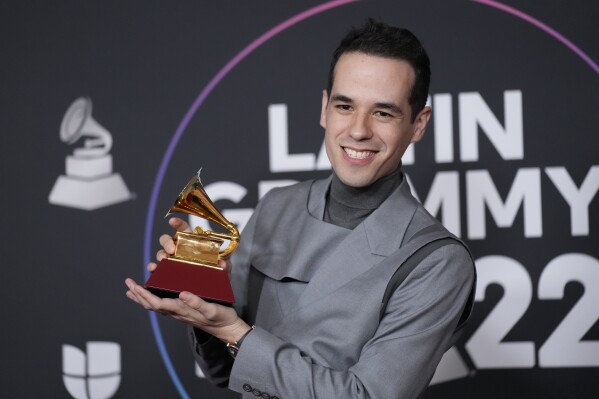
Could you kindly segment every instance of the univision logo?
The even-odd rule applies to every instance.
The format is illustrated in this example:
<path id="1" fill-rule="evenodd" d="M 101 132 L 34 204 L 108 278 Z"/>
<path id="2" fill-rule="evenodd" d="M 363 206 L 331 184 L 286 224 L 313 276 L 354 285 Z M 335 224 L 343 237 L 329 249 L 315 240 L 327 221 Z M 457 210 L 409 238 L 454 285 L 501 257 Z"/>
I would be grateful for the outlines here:
<path id="1" fill-rule="evenodd" d="M 86 353 L 74 346 L 68 345 L 62 345 L 63 373 L 63 381 L 68 392 L 74 399 L 108 399 L 114 395 L 120 385 L 121 375 L 120 347 L 117 343 L 109 342 L 86 342 Z"/>

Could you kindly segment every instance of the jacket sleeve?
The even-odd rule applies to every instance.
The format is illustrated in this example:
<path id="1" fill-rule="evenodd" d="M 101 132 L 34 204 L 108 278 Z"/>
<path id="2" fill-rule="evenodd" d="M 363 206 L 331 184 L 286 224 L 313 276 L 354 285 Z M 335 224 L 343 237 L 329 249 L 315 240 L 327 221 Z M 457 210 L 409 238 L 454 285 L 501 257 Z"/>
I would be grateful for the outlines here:
<path id="1" fill-rule="evenodd" d="M 474 265 L 465 248 L 456 244 L 441 247 L 428 256 L 408 277 L 390 298 L 386 311 L 374 335 L 363 347 L 358 361 L 347 370 L 337 370 L 318 364 L 290 342 L 286 342 L 258 327 L 246 338 L 231 369 L 229 388 L 241 393 L 257 390 L 281 398 L 414 398 L 419 396 L 428 384 L 443 354 L 450 346 L 451 338 L 474 283 Z M 310 334 L 310 327 L 306 326 L 306 334 Z M 344 347 L 340 341 L 340 351 Z"/>

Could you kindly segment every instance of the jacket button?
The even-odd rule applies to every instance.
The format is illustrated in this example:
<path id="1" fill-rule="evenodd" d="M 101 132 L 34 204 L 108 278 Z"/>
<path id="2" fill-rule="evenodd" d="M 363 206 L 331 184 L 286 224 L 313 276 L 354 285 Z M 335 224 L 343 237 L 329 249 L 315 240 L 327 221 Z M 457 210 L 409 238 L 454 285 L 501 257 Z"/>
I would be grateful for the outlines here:
<path id="1" fill-rule="evenodd" d="M 268 393 L 264 392 L 263 392 L 261 396 L 264 399 L 272 399 L 270 395 Z"/>
<path id="2" fill-rule="evenodd" d="M 244 384 L 243 387 L 244 391 L 248 392 L 252 392 L 253 388 L 252 386 L 248 384 Z"/>
<path id="3" fill-rule="evenodd" d="M 262 393 L 261 391 L 257 389 L 253 389 L 252 392 L 253 395 L 257 397 L 260 397 Z"/>

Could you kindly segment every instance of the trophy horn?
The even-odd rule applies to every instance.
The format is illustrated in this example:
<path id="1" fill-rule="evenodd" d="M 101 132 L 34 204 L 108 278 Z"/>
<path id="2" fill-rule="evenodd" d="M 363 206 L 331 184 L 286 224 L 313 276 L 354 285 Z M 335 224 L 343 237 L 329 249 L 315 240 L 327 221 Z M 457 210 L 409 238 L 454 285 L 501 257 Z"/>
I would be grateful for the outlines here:
<path id="1" fill-rule="evenodd" d="M 207 194 L 201 183 L 200 176 L 201 168 L 189 181 L 165 216 L 169 216 L 173 213 L 178 212 L 194 215 L 199 217 L 216 223 L 228 230 L 231 234 L 220 233 L 202 229 L 199 226 L 195 228 L 195 233 L 207 237 L 231 240 L 226 248 L 219 253 L 218 259 L 226 259 L 233 253 L 239 244 L 240 235 L 238 229 L 229 221 L 228 221 L 216 207 Z"/>

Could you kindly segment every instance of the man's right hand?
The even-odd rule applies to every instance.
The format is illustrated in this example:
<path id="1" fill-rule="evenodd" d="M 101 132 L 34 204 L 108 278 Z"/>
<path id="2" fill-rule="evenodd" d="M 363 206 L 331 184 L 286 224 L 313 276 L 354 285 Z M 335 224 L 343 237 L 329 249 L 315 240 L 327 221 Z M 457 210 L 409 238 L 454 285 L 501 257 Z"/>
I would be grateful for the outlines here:
<path id="1" fill-rule="evenodd" d="M 175 252 L 175 244 L 172 236 L 165 234 L 159 238 L 159 242 L 162 247 L 163 248 L 156 253 L 156 258 L 159 263 L 162 259 L 167 258 Z M 177 217 L 174 217 L 168 220 L 169 225 L 179 232 L 192 232 L 192 230 L 188 223 L 182 219 Z M 150 262 L 147 266 L 147 270 L 151 273 L 156 269 L 158 263 Z"/>

